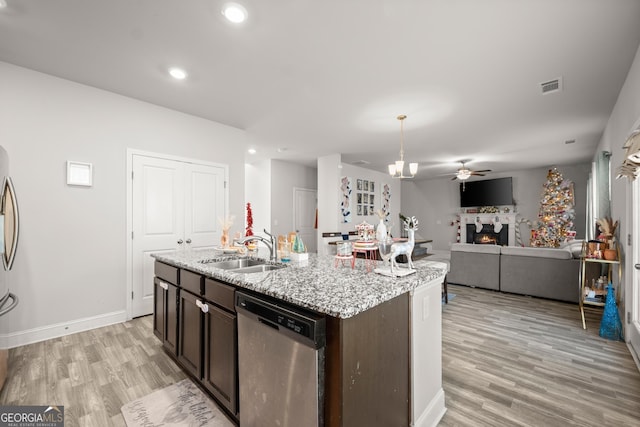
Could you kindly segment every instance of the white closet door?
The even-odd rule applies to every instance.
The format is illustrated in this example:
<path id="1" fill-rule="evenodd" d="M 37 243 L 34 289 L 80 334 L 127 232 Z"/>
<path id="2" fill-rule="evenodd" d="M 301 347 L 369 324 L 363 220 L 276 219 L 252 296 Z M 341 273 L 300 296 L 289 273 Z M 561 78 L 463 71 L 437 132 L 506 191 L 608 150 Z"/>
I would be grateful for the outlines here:
<path id="1" fill-rule="evenodd" d="M 294 210 L 293 214 L 294 222 L 294 229 L 297 230 L 300 237 L 306 246 L 308 252 L 313 253 L 317 252 L 316 234 L 315 225 L 315 221 L 317 202 L 317 191 L 308 189 L 294 188 Z"/>
<path id="2" fill-rule="evenodd" d="M 217 218 L 224 218 L 226 210 L 226 170 L 224 166 L 205 165 L 184 161 L 134 154 L 132 158 L 132 198 L 131 202 L 133 239 L 131 255 L 132 292 L 131 317 L 136 317 L 153 313 L 153 293 L 154 259 L 150 254 L 197 248 L 210 247 L 219 245 L 221 232 Z"/>
<path id="3" fill-rule="evenodd" d="M 153 312 L 153 293 L 154 259 L 149 255 L 154 252 L 174 251 L 184 239 L 184 163 L 151 157 L 133 155 L 132 212 L 133 225 L 132 266 L 132 317 L 142 316 Z"/>
<path id="4" fill-rule="evenodd" d="M 191 248 L 198 248 L 218 246 L 220 242 L 221 231 L 218 218 L 224 219 L 225 213 L 225 168 L 207 165 L 193 164 L 186 163 L 185 168 L 185 241 L 191 241 Z M 233 227 L 238 230 L 243 227 Z"/>

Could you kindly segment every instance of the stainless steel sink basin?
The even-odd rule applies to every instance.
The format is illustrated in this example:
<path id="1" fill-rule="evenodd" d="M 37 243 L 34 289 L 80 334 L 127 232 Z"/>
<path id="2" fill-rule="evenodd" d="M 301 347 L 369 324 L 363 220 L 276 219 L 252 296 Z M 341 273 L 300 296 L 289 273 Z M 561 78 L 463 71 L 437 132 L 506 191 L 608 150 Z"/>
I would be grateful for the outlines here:
<path id="1" fill-rule="evenodd" d="M 222 269 L 226 270 L 246 268 L 257 266 L 262 266 L 266 264 L 266 260 L 241 258 L 237 259 L 213 262 L 203 262 L 208 266 Z"/>
<path id="2" fill-rule="evenodd" d="M 237 273 L 255 273 L 266 272 L 280 269 L 285 267 L 285 265 L 262 264 L 264 265 L 254 265 L 252 266 L 229 270 L 230 272 Z"/>

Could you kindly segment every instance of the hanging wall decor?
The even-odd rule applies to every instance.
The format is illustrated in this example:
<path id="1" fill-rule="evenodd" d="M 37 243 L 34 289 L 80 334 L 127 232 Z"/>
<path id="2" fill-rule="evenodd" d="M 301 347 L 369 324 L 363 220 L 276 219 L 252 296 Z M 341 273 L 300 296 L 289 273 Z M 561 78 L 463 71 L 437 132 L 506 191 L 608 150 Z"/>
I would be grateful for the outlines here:
<path id="1" fill-rule="evenodd" d="M 376 186 L 374 181 L 365 180 L 361 179 L 357 179 L 357 183 L 356 187 L 357 191 L 356 196 L 357 215 L 362 216 L 369 216 L 375 214 L 375 202 L 376 198 L 374 194 Z"/>
<path id="2" fill-rule="evenodd" d="M 381 208 L 385 218 L 384 220 L 387 224 L 389 222 L 390 214 L 390 199 L 391 195 L 390 188 L 389 184 L 383 184 L 382 188 L 381 199 L 382 204 Z"/>
<path id="3" fill-rule="evenodd" d="M 341 177 L 340 183 L 341 197 L 340 210 L 341 208 L 341 223 L 350 223 L 352 219 L 352 205 L 351 201 L 352 187 L 352 178 L 344 176 L 346 177 Z"/>

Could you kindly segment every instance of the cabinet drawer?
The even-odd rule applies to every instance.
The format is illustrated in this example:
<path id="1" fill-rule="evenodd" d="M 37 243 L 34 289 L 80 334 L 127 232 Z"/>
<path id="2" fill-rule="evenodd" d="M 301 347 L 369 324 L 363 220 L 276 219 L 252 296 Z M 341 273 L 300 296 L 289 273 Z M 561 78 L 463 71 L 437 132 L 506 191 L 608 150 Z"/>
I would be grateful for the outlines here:
<path id="1" fill-rule="evenodd" d="M 203 276 L 188 271 L 182 270 L 180 272 L 180 286 L 184 289 L 197 295 L 202 295 L 202 282 Z"/>
<path id="2" fill-rule="evenodd" d="M 172 284 L 177 285 L 178 283 L 178 273 L 179 269 L 175 267 L 162 263 L 158 261 L 155 261 L 154 270 L 154 275 Z"/>
<path id="3" fill-rule="evenodd" d="M 234 299 L 235 293 L 235 287 L 221 283 L 212 279 L 207 278 L 205 281 L 205 291 L 204 295 L 206 299 L 230 311 L 235 312 L 235 303 Z"/>

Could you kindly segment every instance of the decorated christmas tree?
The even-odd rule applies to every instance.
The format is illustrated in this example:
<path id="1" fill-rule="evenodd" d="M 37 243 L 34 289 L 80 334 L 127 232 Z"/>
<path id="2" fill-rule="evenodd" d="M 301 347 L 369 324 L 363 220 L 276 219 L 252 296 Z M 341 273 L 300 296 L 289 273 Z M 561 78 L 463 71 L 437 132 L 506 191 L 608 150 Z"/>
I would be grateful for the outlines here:
<path id="1" fill-rule="evenodd" d="M 573 221 L 575 214 L 574 205 L 573 182 L 564 179 L 561 173 L 555 168 L 549 170 L 546 182 L 543 187 L 543 191 L 537 223 L 531 231 L 531 246 L 538 247 L 558 247 L 562 242 L 571 238 L 576 233 L 572 233 L 574 226 Z"/>
<path id="2" fill-rule="evenodd" d="M 251 205 L 252 204 L 248 203 L 246 205 L 246 225 L 245 236 L 250 236 L 254 235 L 252 230 L 253 226 L 253 221 Z"/>

